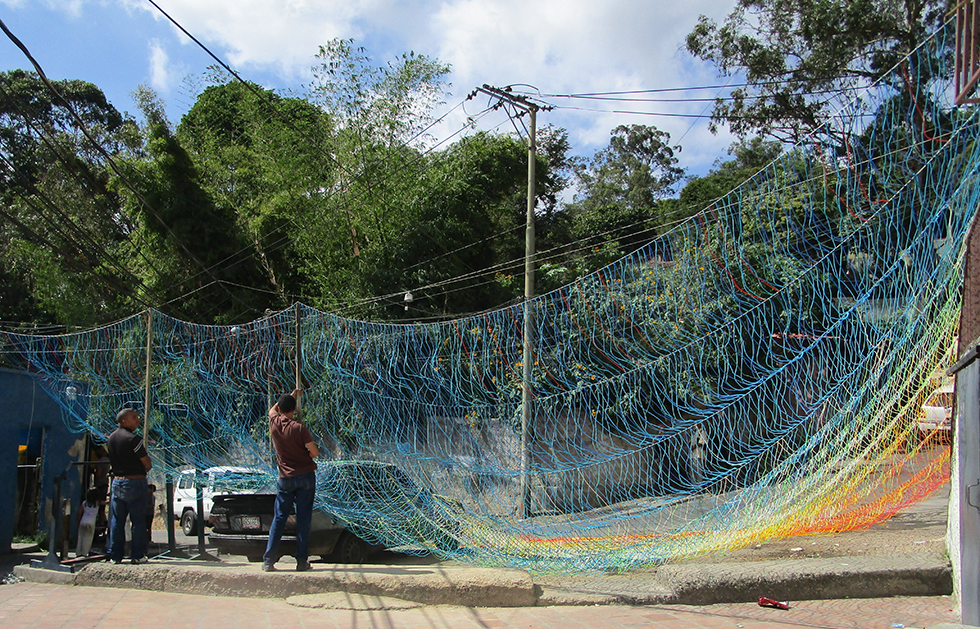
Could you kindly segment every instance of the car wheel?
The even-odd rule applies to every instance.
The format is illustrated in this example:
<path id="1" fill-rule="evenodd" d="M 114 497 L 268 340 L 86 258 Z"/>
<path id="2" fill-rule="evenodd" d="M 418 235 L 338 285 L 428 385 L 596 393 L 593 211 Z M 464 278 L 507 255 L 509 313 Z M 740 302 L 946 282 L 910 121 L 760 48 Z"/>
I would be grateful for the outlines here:
<path id="1" fill-rule="evenodd" d="M 197 519 L 195 513 L 191 510 L 187 510 L 182 514 L 181 521 L 181 529 L 185 536 L 193 536 L 197 535 Z"/>
<path id="2" fill-rule="evenodd" d="M 366 559 L 367 553 L 367 546 L 365 542 L 352 533 L 348 532 L 343 534 L 338 541 L 333 553 L 333 560 L 338 563 L 355 564 L 361 564 Z"/>
<path id="3" fill-rule="evenodd" d="M 246 558 L 248 562 L 255 563 L 261 562 L 265 559 L 263 555 L 247 555 Z"/>

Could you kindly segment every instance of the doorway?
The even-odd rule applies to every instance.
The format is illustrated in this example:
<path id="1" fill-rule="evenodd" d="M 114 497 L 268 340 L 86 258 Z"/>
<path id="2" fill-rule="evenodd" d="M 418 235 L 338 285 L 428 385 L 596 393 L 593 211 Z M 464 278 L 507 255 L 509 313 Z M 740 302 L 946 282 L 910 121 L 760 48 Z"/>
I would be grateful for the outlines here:
<path id="1" fill-rule="evenodd" d="M 38 528 L 38 510 L 42 476 L 42 464 L 44 436 L 45 429 L 37 427 L 20 429 L 17 450 L 17 488 L 14 509 L 14 539 L 37 538 Z"/>

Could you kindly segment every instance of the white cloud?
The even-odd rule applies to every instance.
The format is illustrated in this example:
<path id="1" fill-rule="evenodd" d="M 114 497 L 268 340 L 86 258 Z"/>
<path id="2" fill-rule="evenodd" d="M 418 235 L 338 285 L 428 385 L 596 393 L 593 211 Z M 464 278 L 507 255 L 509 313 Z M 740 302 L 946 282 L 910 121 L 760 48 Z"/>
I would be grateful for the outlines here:
<path id="1" fill-rule="evenodd" d="M 232 66 L 236 68 L 260 67 L 273 69 L 289 77 L 295 77 L 306 72 L 312 64 L 318 46 L 335 37 L 361 37 L 365 33 L 358 24 L 373 12 L 384 8 L 385 0 L 166 0 L 157 3 L 175 20 Z M 147 9 L 158 21 L 167 19 L 151 5 L 137 0 L 119 0 L 129 7 Z M 178 38 L 185 43 L 191 42 L 175 28 Z"/>
<path id="2" fill-rule="evenodd" d="M 169 56 L 158 40 L 155 39 L 150 41 L 150 85 L 156 90 L 160 92 L 168 92 L 173 82 L 173 77 L 169 70 Z"/>
<path id="3" fill-rule="evenodd" d="M 163 9 L 225 61 L 248 76 L 250 70 L 272 71 L 291 82 L 306 83 L 318 46 L 335 37 L 352 37 L 380 63 L 409 48 L 453 65 L 454 103 L 477 85 L 533 84 L 546 93 L 608 92 L 709 84 L 717 82 L 712 69 L 694 60 L 682 50 L 684 38 L 702 12 L 719 20 L 733 8 L 734 0 L 691 0 L 673 3 L 624 0 L 417 0 L 410 2 L 392 0 L 157 0 Z M 706 104 L 605 102 L 548 99 L 556 105 L 603 110 L 599 112 L 565 109 L 541 115 L 540 124 L 554 123 L 569 128 L 575 152 L 587 153 L 608 143 L 610 130 L 619 124 L 652 124 L 669 132 L 675 142 L 686 133 L 683 162 L 731 142 L 690 129 L 693 119 L 617 114 L 614 110 L 701 114 Z M 132 11 L 143 9 L 162 22 L 167 20 L 145 0 L 114 0 Z M 154 68 L 163 67 L 164 43 L 154 50 Z M 714 92 L 671 94 L 675 97 L 714 97 Z M 201 51 L 199 70 L 212 63 Z M 179 42 L 192 43 L 173 28 Z M 172 84 L 162 71 L 154 77 Z M 180 57 L 193 67 L 186 50 Z M 84 0 L 59 0 L 67 6 Z M 695 130 L 707 126 L 704 120 L 695 123 Z M 170 58 L 179 56 L 171 48 Z"/>
<path id="4" fill-rule="evenodd" d="M 83 6 L 86 0 L 44 0 L 45 5 L 52 9 L 61 11 L 76 19 L 81 16 Z M 25 4 L 19 0 L 3 0 L 5 4 L 16 8 Z"/>
<path id="5" fill-rule="evenodd" d="M 600 3 L 589 0 L 448 0 L 433 16 L 426 36 L 439 42 L 438 57 L 452 63 L 458 94 L 485 82 L 499 86 L 516 83 L 531 83 L 545 93 L 573 93 L 623 91 L 712 84 L 716 82 L 713 70 L 695 61 L 682 49 L 684 40 L 702 12 L 719 20 L 733 8 L 732 0 L 693 0 L 675 3 L 610 0 Z M 580 149 L 603 147 L 608 141 L 610 130 L 619 124 L 651 124 L 670 132 L 674 142 L 686 133 L 685 142 L 711 140 L 705 148 L 715 151 L 720 142 L 724 148 L 731 140 L 688 131 L 694 119 L 686 118 L 615 114 L 612 110 L 694 114 L 704 113 L 706 103 L 662 103 L 606 102 L 552 98 L 548 101 L 560 106 L 604 110 L 599 112 L 566 109 L 542 114 L 542 122 L 557 118 L 570 128 L 573 144 Z M 714 97 L 716 92 L 662 94 L 665 98 Z M 686 162 L 691 155 L 702 156 L 704 150 L 684 151 L 681 158 Z M 701 119 L 693 128 L 704 128 L 707 122 Z"/>

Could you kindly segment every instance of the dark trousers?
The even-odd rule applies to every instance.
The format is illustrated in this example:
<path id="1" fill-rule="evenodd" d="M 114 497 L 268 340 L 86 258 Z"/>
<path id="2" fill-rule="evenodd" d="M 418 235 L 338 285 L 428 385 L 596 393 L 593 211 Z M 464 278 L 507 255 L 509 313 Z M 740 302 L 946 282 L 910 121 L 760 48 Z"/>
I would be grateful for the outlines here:
<path id="1" fill-rule="evenodd" d="M 138 559 L 146 556 L 148 543 L 145 519 L 148 491 L 148 486 L 146 478 L 136 478 L 132 479 L 116 478 L 112 484 L 111 490 L 109 536 L 110 546 L 108 550 L 110 558 L 117 562 L 122 561 L 125 548 L 125 527 L 127 516 L 132 523 L 131 558 Z"/>
<path id="2" fill-rule="evenodd" d="M 273 565 L 279 558 L 278 549 L 287 519 L 295 507 L 296 521 L 296 536 L 297 540 L 295 557 L 298 563 L 308 562 L 309 539 L 316 485 L 315 473 L 311 473 L 291 478 L 279 478 L 277 484 L 277 496 L 274 508 L 274 515 L 264 559 L 265 565 Z"/>

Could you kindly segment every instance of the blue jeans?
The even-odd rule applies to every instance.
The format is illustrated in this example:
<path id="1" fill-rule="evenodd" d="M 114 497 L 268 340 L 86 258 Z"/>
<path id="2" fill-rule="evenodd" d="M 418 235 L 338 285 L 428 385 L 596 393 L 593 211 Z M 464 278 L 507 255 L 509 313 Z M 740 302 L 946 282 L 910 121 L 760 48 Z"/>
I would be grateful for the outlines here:
<path id="1" fill-rule="evenodd" d="M 127 515 L 132 523 L 131 558 L 138 559 L 146 556 L 148 544 L 145 518 L 148 495 L 148 485 L 145 477 L 133 479 L 118 478 L 113 479 L 111 491 L 110 518 L 109 528 L 110 542 L 109 555 L 112 560 L 117 562 L 122 561 L 125 548 L 125 528 Z"/>
<path id="2" fill-rule="evenodd" d="M 309 554 L 308 550 L 316 483 L 315 472 L 295 477 L 279 478 L 277 484 L 277 495 L 274 508 L 274 516 L 269 535 L 267 547 L 263 560 L 265 565 L 274 565 L 279 558 L 278 549 L 285 526 L 286 520 L 295 506 L 296 522 L 296 548 L 295 557 L 298 563 L 304 563 L 308 561 Z"/>

